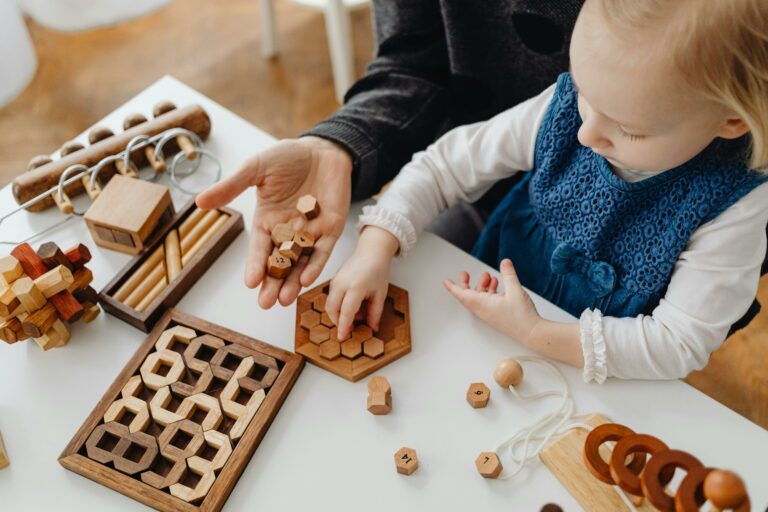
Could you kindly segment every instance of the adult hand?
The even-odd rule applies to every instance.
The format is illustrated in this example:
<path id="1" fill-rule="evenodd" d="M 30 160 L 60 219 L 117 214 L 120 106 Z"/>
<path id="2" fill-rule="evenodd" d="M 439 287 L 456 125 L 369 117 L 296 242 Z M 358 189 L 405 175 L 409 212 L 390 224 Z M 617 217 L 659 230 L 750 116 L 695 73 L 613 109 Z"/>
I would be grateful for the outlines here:
<path id="1" fill-rule="evenodd" d="M 250 289 L 260 286 L 259 303 L 262 308 L 271 308 L 277 300 L 284 306 L 291 304 L 297 297 L 302 287 L 311 285 L 321 273 L 343 229 L 350 205 L 352 161 L 346 150 L 329 140 L 310 136 L 297 139 L 283 140 L 248 159 L 234 175 L 219 182 L 197 196 L 196 201 L 199 208 L 208 209 L 224 206 L 252 185 L 256 190 L 257 202 L 253 220 L 245 273 L 245 283 Z M 317 239 L 311 257 L 303 256 L 284 280 L 267 276 L 267 260 L 272 251 L 271 231 L 277 223 L 290 223 L 296 229 L 306 229 Z M 307 223 L 296 211 L 297 198 L 309 193 L 319 201 L 321 214 Z"/>

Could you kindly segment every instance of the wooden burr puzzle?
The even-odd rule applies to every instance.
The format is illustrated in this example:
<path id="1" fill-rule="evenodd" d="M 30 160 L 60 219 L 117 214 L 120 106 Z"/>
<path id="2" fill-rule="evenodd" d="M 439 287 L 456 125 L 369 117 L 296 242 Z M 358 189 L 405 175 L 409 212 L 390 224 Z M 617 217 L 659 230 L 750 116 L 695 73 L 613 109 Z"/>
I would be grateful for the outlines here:
<path id="1" fill-rule="evenodd" d="M 84 266 L 92 258 L 86 246 L 79 244 L 64 252 L 54 243 L 48 242 L 41 245 L 36 253 L 28 243 L 20 244 L 12 250 L 10 255 L 0 258 L 0 339 L 10 344 L 31 338 L 44 350 L 66 346 L 71 338 L 69 325 L 81 320 L 89 323 L 100 313 L 96 292 L 90 285 L 94 275 Z"/>
<path id="2" fill-rule="evenodd" d="M 168 223 L 158 233 L 144 252 L 132 260 L 99 294 L 99 299 L 107 312 L 145 331 L 149 331 L 162 314 L 165 308 L 174 306 L 244 228 L 241 214 L 229 208 L 223 208 L 205 211 L 198 209 L 192 200 Z"/>
<path id="3" fill-rule="evenodd" d="M 61 455 L 59 461 L 65 467 L 156 509 L 164 511 L 216 511 L 220 510 L 301 372 L 304 360 L 299 356 L 172 309 L 167 312 L 117 378 Z"/>
<path id="4" fill-rule="evenodd" d="M 295 330 L 295 351 L 305 357 L 314 364 L 346 379 L 355 382 L 405 355 L 411 351 L 410 316 L 407 291 L 391 284 L 389 286 L 380 325 L 379 331 L 374 333 L 362 320 L 355 320 L 352 335 L 344 340 L 338 338 L 337 329 L 325 311 L 325 303 L 329 289 L 330 280 L 298 297 Z"/>

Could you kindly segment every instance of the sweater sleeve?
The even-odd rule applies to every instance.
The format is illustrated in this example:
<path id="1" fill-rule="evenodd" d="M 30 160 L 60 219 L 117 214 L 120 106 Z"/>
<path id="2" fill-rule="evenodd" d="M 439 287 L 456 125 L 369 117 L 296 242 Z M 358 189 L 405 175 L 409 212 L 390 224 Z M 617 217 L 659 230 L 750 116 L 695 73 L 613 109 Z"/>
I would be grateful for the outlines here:
<path id="1" fill-rule="evenodd" d="M 446 118 L 450 72 L 445 33 L 439 0 L 374 0 L 373 7 L 377 45 L 376 58 L 369 64 L 366 74 L 346 94 L 344 106 L 331 116 L 303 134 L 322 137 L 340 144 L 350 152 L 354 165 L 352 200 L 364 199 L 379 191 L 383 185 L 392 179 L 413 153 L 424 148 L 436 138 Z"/>
<path id="2" fill-rule="evenodd" d="M 522 170 L 529 170 L 533 168 L 536 139 L 541 123 L 554 94 L 554 84 L 540 94 L 486 121 L 458 127 L 448 132 L 424 151 L 417 153 L 398 175 L 376 205 L 364 207 L 358 226 L 374 225 L 392 233 L 400 241 L 400 256 L 407 254 L 424 228 L 443 211 L 460 201 L 473 202 L 480 198 L 493 184 Z"/>
<path id="3" fill-rule="evenodd" d="M 665 295 L 651 314 L 625 318 L 602 317 L 599 310 L 586 310 L 579 321 L 585 362 L 584 379 L 600 383 L 607 377 L 650 379 L 665 379 L 682 378 L 692 371 L 705 367 L 711 353 L 723 343 L 732 324 L 741 318 L 756 296 L 761 266 L 766 253 L 766 223 L 768 219 L 768 183 L 756 188 L 717 217 L 696 230 L 678 259 Z"/>

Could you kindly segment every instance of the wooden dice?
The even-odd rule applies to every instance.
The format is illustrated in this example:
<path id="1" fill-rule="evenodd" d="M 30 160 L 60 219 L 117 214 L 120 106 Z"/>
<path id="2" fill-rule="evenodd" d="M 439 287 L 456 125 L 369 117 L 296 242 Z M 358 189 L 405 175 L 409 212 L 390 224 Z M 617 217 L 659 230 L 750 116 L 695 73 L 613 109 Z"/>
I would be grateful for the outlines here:
<path id="1" fill-rule="evenodd" d="M 499 476 L 503 469 L 501 462 L 495 452 L 481 452 L 475 461 L 475 464 L 478 471 L 484 478 L 494 479 Z"/>
<path id="2" fill-rule="evenodd" d="M 395 453 L 394 457 L 397 471 L 399 474 L 410 475 L 418 469 L 419 461 L 415 450 L 407 447 L 403 447 Z"/>
<path id="3" fill-rule="evenodd" d="M 387 379 L 382 376 L 374 376 L 368 383 L 368 387 L 367 408 L 370 413 L 376 415 L 385 415 L 391 412 L 392 406 L 391 388 Z"/>
<path id="4" fill-rule="evenodd" d="M 490 396 L 490 389 L 483 383 L 472 383 L 469 388 L 466 395 L 467 402 L 474 408 L 483 408 L 487 406 Z"/>

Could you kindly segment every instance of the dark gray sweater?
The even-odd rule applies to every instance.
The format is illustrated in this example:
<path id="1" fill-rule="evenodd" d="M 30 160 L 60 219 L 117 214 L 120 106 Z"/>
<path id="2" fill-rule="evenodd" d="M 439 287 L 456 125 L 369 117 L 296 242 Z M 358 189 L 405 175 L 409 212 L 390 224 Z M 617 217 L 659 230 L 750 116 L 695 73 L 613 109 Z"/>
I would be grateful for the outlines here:
<path id="1" fill-rule="evenodd" d="M 306 133 L 333 140 L 348 149 L 354 160 L 353 200 L 367 198 L 392 179 L 415 152 L 423 149 L 445 131 L 455 126 L 486 119 L 535 95 L 555 81 L 558 74 L 568 69 L 568 48 L 571 34 L 582 0 L 373 0 L 373 8 L 377 40 L 377 52 L 366 73 L 346 94 L 345 105 L 330 117 Z"/>

